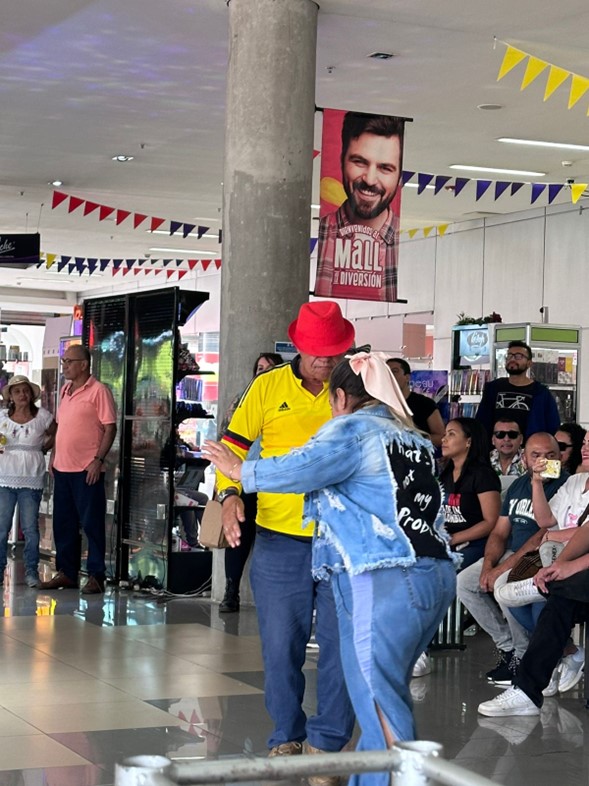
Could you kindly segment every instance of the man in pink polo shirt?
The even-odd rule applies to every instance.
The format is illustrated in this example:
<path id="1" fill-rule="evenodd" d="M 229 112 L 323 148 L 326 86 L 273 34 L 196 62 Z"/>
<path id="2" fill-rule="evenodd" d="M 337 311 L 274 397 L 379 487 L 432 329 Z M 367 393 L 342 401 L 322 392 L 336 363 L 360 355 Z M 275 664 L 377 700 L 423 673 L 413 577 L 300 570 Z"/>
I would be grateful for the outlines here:
<path id="1" fill-rule="evenodd" d="M 56 549 L 56 565 L 58 572 L 52 579 L 39 585 L 43 589 L 77 588 L 81 558 L 80 524 L 88 540 L 87 568 L 89 576 L 82 590 L 82 594 L 95 594 L 104 592 L 105 570 L 105 526 L 106 500 L 104 482 L 104 461 L 116 436 L 116 409 L 110 389 L 96 380 L 90 373 L 90 353 L 81 345 L 74 345 L 67 349 L 61 362 L 66 383 L 62 389 L 60 403 L 56 418 L 58 426 L 50 467 L 54 480 L 53 530 Z"/>

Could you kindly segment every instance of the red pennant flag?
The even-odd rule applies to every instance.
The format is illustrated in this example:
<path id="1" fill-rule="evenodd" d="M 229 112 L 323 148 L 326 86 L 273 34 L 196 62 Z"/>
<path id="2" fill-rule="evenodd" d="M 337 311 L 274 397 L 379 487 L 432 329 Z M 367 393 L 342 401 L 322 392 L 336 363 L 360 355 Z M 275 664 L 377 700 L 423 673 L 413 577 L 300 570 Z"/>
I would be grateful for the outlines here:
<path id="1" fill-rule="evenodd" d="M 131 213 L 131 211 L 124 210 L 120 209 L 117 209 L 116 214 L 116 220 L 115 222 L 117 226 L 121 224 Z"/>
<path id="2" fill-rule="evenodd" d="M 175 271 L 171 270 L 166 270 L 167 276 L 168 281 L 172 275 L 173 275 Z"/>
<path id="3" fill-rule="evenodd" d="M 319 155 L 321 151 L 319 150 L 314 149 L 313 152 L 313 159 Z"/>
<path id="4" fill-rule="evenodd" d="M 67 198 L 67 194 L 60 192 L 54 191 L 52 201 L 52 209 L 54 209 L 60 205 Z"/>
<path id="5" fill-rule="evenodd" d="M 206 271 L 210 265 L 212 260 L 201 260 L 201 264 L 204 271 Z"/>
<path id="6" fill-rule="evenodd" d="M 162 218 L 152 217 L 150 223 L 150 231 L 153 232 L 156 230 L 164 223 L 165 219 Z"/>
<path id="7" fill-rule="evenodd" d="M 154 274 L 157 275 L 162 272 L 163 268 L 158 268 L 154 269 Z"/>
<path id="8" fill-rule="evenodd" d="M 122 272 L 123 276 L 126 276 L 129 272 L 132 269 L 128 267 L 124 267 L 126 268 L 122 268 Z"/>
<path id="9" fill-rule="evenodd" d="M 85 200 L 79 197 L 71 196 L 69 202 L 68 213 L 71 213 L 83 204 Z"/>
<path id="10" fill-rule="evenodd" d="M 97 209 L 98 209 L 99 205 L 100 204 L 96 203 L 86 200 L 86 202 L 84 206 L 83 215 L 86 216 Z"/>
<path id="11" fill-rule="evenodd" d="M 178 281 L 186 275 L 188 271 L 184 270 L 180 270 L 179 272 L 178 270 Z"/>
<path id="12" fill-rule="evenodd" d="M 99 210 L 99 221 L 103 221 L 104 220 L 108 217 L 114 212 L 114 208 L 102 205 L 100 205 Z"/>
<path id="13" fill-rule="evenodd" d="M 191 269 L 192 271 L 197 264 L 198 264 L 198 260 L 190 260 L 189 258 L 188 263 L 190 271 Z"/>
<path id="14" fill-rule="evenodd" d="M 112 270 L 112 275 L 114 276 L 118 273 L 121 268 L 119 267 L 113 267 Z"/>
<path id="15" fill-rule="evenodd" d="M 143 214 L 136 213 L 134 214 L 133 223 L 134 229 L 137 229 L 140 225 L 147 217 L 147 215 Z"/>
<path id="16" fill-rule="evenodd" d="M 151 273 L 152 271 L 152 269 L 146 268 L 142 269 L 144 270 L 145 275 L 147 275 Z"/>
<path id="17" fill-rule="evenodd" d="M 222 260 L 220 259 L 215 259 L 214 261 L 216 269 L 220 269 Z"/>
<path id="18" fill-rule="evenodd" d="M 133 271 L 135 276 L 137 275 L 141 272 L 141 268 L 140 267 L 136 267 L 132 269 L 134 270 Z"/>

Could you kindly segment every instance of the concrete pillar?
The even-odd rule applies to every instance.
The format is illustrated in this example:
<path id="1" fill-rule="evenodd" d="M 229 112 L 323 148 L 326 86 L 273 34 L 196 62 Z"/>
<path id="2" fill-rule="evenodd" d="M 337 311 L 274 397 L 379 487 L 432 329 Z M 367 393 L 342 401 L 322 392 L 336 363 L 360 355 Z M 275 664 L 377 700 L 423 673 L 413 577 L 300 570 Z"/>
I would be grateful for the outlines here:
<path id="1" fill-rule="evenodd" d="M 229 54 L 227 89 L 223 223 L 223 259 L 221 285 L 220 376 L 219 413 L 223 413 L 233 397 L 249 383 L 253 361 L 260 351 L 273 351 L 275 341 L 287 339 L 287 327 L 309 295 L 309 242 L 314 116 L 316 40 L 318 6 L 310 0 L 229 0 Z M 222 592 L 218 568 L 214 571 L 213 596 L 217 600 Z M 241 597 L 248 592 L 244 585 Z"/>

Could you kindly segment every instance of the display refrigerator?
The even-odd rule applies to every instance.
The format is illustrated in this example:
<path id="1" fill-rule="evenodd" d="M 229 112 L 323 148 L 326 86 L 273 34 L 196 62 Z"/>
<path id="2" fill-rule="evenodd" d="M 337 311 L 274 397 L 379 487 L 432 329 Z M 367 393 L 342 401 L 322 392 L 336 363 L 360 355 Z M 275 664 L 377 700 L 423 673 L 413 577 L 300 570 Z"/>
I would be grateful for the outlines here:
<path id="1" fill-rule="evenodd" d="M 492 325 L 491 378 L 506 377 L 505 362 L 508 346 L 511 341 L 522 341 L 531 347 L 533 364 L 531 370 L 531 377 L 547 386 L 555 398 L 561 422 L 575 422 L 579 408 L 579 394 L 581 334 L 580 326 L 549 324 L 551 323 L 520 323 L 508 324 L 498 323 Z"/>

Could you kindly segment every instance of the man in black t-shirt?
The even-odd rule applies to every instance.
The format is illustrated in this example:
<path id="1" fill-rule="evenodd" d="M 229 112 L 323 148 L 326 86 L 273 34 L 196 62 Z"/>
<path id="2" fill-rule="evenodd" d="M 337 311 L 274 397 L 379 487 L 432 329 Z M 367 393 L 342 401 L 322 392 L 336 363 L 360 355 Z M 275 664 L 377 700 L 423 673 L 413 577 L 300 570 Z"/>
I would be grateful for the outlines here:
<path id="1" fill-rule="evenodd" d="M 525 438 L 534 433 L 543 432 L 554 434 L 558 429 L 560 420 L 556 403 L 549 389 L 541 383 L 530 379 L 527 372 L 532 367 L 532 352 L 530 347 L 522 341 L 511 341 L 508 346 L 505 365 L 508 376 L 492 380 L 485 385 L 480 403 L 475 417 L 484 425 L 490 440 L 494 423 L 501 418 L 517 422 Z"/>
<path id="2" fill-rule="evenodd" d="M 387 359 L 387 364 L 394 376 L 413 414 L 413 420 L 418 429 L 428 434 L 434 446 L 439 448 L 445 429 L 444 423 L 435 402 L 427 396 L 411 391 L 410 384 L 410 377 L 411 369 L 407 361 L 401 358 Z"/>

